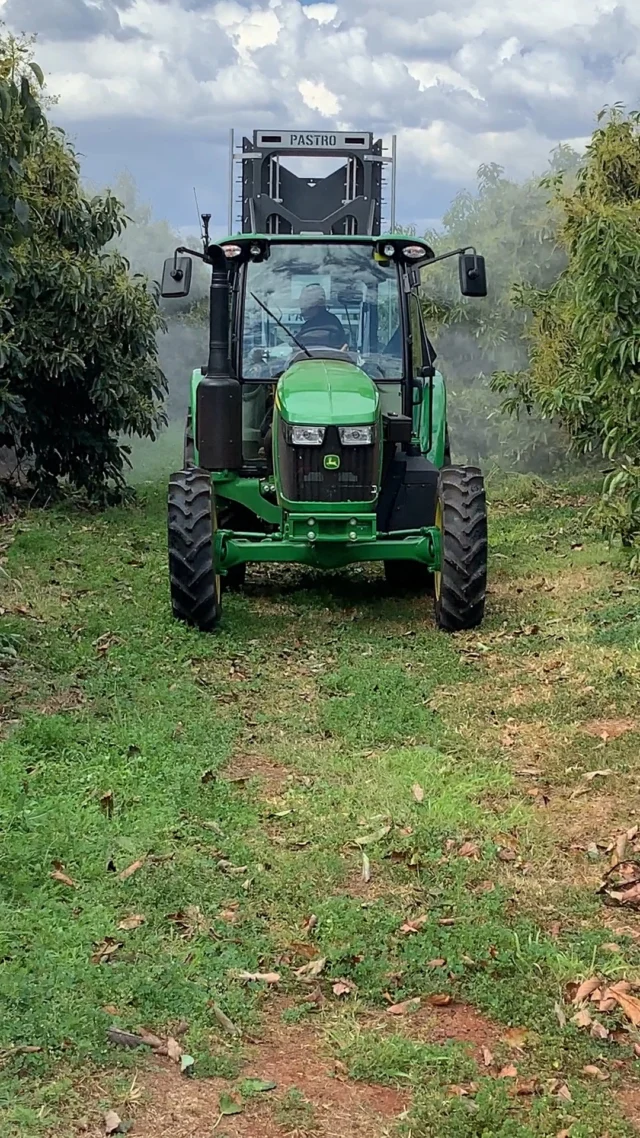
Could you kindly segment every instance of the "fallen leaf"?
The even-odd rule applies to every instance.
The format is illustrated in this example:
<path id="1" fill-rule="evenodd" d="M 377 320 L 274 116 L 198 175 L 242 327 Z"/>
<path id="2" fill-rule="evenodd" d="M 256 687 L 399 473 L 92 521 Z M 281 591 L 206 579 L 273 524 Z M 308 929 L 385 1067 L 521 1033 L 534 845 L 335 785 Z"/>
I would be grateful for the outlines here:
<path id="1" fill-rule="evenodd" d="M 242 1113 L 244 1109 L 243 1104 L 236 1098 L 227 1093 L 222 1093 L 219 1099 L 219 1111 L 221 1116 L 229 1116 Z"/>
<path id="2" fill-rule="evenodd" d="M 634 1042 L 633 1047 L 633 1051 L 636 1058 L 640 1058 L 640 1044 Z"/>
<path id="3" fill-rule="evenodd" d="M 412 793 L 414 798 L 418 803 L 422 803 L 424 799 L 424 790 L 418 783 L 414 783 L 412 787 Z"/>
<path id="4" fill-rule="evenodd" d="M 419 932 L 424 926 L 429 919 L 427 914 L 406 921 L 399 929 L 399 933 L 403 935 L 410 935 Z"/>
<path id="5" fill-rule="evenodd" d="M 362 852 L 362 879 L 365 883 L 369 883 L 371 879 L 371 873 L 370 860 L 366 853 Z"/>
<path id="6" fill-rule="evenodd" d="M 155 1049 L 157 1049 L 164 1046 L 163 1042 L 158 1036 L 141 1027 L 139 1034 L 145 1044 Z"/>
<path id="7" fill-rule="evenodd" d="M 596 1020 L 591 1024 L 590 1033 L 591 1037 L 595 1039 L 605 1040 L 609 1038 L 610 1033 L 606 1026 Z"/>
<path id="8" fill-rule="evenodd" d="M 213 1002 L 210 1006 L 218 1023 L 230 1034 L 236 1036 L 241 1034 L 240 1030 L 219 1006 L 217 1003 Z"/>
<path id="9" fill-rule="evenodd" d="M 452 926 L 456 923 L 456 918 L 451 917 L 447 918 L 442 918 L 438 919 L 438 925 L 445 927 Z"/>
<path id="10" fill-rule="evenodd" d="M 598 777 L 607 777 L 613 773 L 612 769 L 600 769 L 588 772 L 584 775 L 585 781 L 592 781 Z"/>
<path id="11" fill-rule="evenodd" d="M 123 947 L 121 942 L 119 942 L 110 937 L 106 937 L 96 948 L 94 953 L 91 957 L 91 962 L 95 964 L 102 964 L 107 963 L 118 950 Z"/>
<path id="12" fill-rule="evenodd" d="M 66 886 L 73 888 L 77 887 L 75 882 L 59 868 L 50 873 L 51 879 Z"/>
<path id="13" fill-rule="evenodd" d="M 591 1026 L 592 1022 L 591 1016 L 588 1010 L 586 1008 L 581 1010 L 572 1017 L 571 1022 L 575 1024 L 579 1028 L 587 1028 Z"/>
<path id="14" fill-rule="evenodd" d="M 121 921 L 117 926 L 119 930 L 126 931 L 131 931 L 141 926 L 145 921 L 145 917 L 140 914 L 132 914 Z"/>
<path id="15" fill-rule="evenodd" d="M 609 1078 L 608 1074 L 602 1071 L 601 1069 L 594 1065 L 589 1064 L 583 1067 L 583 1073 L 590 1077 L 600 1079 L 598 1080 L 604 1081 Z"/>
<path id="16" fill-rule="evenodd" d="M 183 1052 L 182 1048 L 177 1040 L 171 1036 L 169 1036 L 166 1043 L 166 1048 L 169 1058 L 176 1062 L 180 1062 Z"/>
<path id="17" fill-rule="evenodd" d="M 494 1057 L 492 1053 L 489 1048 L 485 1046 L 482 1049 L 483 1061 L 485 1066 L 488 1067 L 492 1066 L 494 1062 Z"/>
<path id="18" fill-rule="evenodd" d="M 125 881 L 141 868 L 144 864 L 144 859 L 140 859 L 135 861 L 118 874 L 118 880 Z"/>
<path id="19" fill-rule="evenodd" d="M 308 932 L 312 930 L 317 927 L 318 921 L 318 917 L 314 914 L 312 914 L 308 917 L 307 917 L 303 923 L 303 931 Z"/>
<path id="20" fill-rule="evenodd" d="M 597 977 L 593 977 L 581 982 L 572 1001 L 574 1004 L 578 1004 L 589 998 L 594 991 L 600 986 L 600 982 Z"/>
<path id="21" fill-rule="evenodd" d="M 621 951 L 621 947 L 617 943 L 612 942 L 606 943 L 600 946 L 602 951 L 606 951 L 612 953 L 618 953 Z"/>
<path id="22" fill-rule="evenodd" d="M 122 1121 L 119 1115 L 113 1110 L 109 1110 L 104 1116 L 105 1135 L 111 1135 L 117 1133 L 120 1129 L 121 1123 Z"/>
<path id="23" fill-rule="evenodd" d="M 530 1096 L 535 1094 L 537 1089 L 537 1080 L 534 1078 L 523 1080 L 518 1079 L 516 1086 L 516 1094 L 519 1096 Z"/>
<path id="24" fill-rule="evenodd" d="M 479 849 L 478 844 L 472 841 L 466 841 L 458 850 L 458 856 L 478 860 L 479 858 Z"/>
<path id="25" fill-rule="evenodd" d="M 306 980 L 310 980 L 320 975 L 324 969 L 326 964 L 326 957 L 322 957 L 316 959 L 296 970 L 295 971 L 295 975 Z"/>
<path id="26" fill-rule="evenodd" d="M 470 1083 L 466 1084 L 452 1084 L 448 1086 L 449 1093 L 457 1097 L 461 1097 L 472 1096 L 476 1094 L 478 1089 L 476 1083 Z"/>
<path id="27" fill-rule="evenodd" d="M 558 1098 L 562 1099 L 564 1101 L 571 1102 L 573 1101 L 571 1093 L 566 1083 L 561 1085 L 558 1089 L 556 1093 Z"/>
<path id="28" fill-rule="evenodd" d="M 348 980 L 337 980 L 332 986 L 333 993 L 338 997 L 346 996 L 351 994 L 357 989 L 354 983 Z"/>
<path id="29" fill-rule="evenodd" d="M 211 932 L 211 924 L 198 905 L 187 905 L 183 910 L 167 915 L 167 919 L 177 926 L 181 930 L 182 934 L 185 939 L 191 939 L 200 935 L 209 935 Z"/>
<path id="30" fill-rule="evenodd" d="M 443 958 L 435 958 L 426 963 L 426 967 L 431 969 L 443 967 L 446 963 L 446 960 Z"/>
<path id="31" fill-rule="evenodd" d="M 614 868 L 625 860 L 625 855 L 628 843 L 627 834 L 624 832 L 618 836 L 611 859 L 611 867 Z"/>
<path id="32" fill-rule="evenodd" d="M 526 1028 L 510 1028 L 505 1032 L 501 1038 L 509 1047 L 519 1050 L 524 1050 L 529 1034 Z"/>
<path id="33" fill-rule="evenodd" d="M 442 1007 L 447 1006 L 453 1002 L 453 998 L 450 994 L 446 994 L 433 994 L 426 997 L 426 1002 L 432 1006 L 437 1007 Z"/>
<path id="34" fill-rule="evenodd" d="M 241 1086 L 241 1093 L 247 1097 L 253 1094 L 269 1092 L 277 1088 L 276 1081 L 250 1077 L 243 1080 Z"/>
<path id="35" fill-rule="evenodd" d="M 516 1078 L 518 1073 L 516 1066 L 509 1064 L 511 1065 L 507 1065 L 501 1069 L 498 1075 L 499 1078 Z"/>
<path id="36" fill-rule="evenodd" d="M 358 846 L 373 844 L 381 840 L 391 832 L 391 825 L 385 825 L 378 830 L 363 837 L 354 839 L 354 844 Z"/>
<path id="37" fill-rule="evenodd" d="M 264 973 L 256 972 L 254 973 L 242 971 L 232 971 L 228 974 L 234 979 L 245 982 L 263 982 L 267 984 L 275 984 L 279 983 L 281 978 L 279 973 L 272 972 Z"/>
<path id="38" fill-rule="evenodd" d="M 640 1026 L 640 1001 L 637 997 L 631 996 L 616 989 L 617 985 L 608 989 L 622 1009 L 624 1013 L 636 1028 Z"/>
<path id="39" fill-rule="evenodd" d="M 387 1008 L 387 1013 L 396 1016 L 404 1015 L 408 1013 L 416 1010 L 420 1007 L 421 1003 L 420 997 L 416 997 L 396 1004 L 393 1004 Z"/>
<path id="40" fill-rule="evenodd" d="M 113 1025 L 107 1029 L 107 1036 L 110 1042 L 118 1046 L 132 1048 L 136 1048 L 145 1045 L 145 1041 L 144 1036 L 128 1032 Z"/>

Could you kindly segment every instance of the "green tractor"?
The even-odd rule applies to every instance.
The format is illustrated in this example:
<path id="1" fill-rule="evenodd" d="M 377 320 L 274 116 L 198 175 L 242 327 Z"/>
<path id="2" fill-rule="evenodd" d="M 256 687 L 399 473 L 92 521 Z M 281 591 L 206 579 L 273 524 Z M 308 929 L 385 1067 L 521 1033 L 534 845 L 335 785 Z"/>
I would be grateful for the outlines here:
<path id="1" fill-rule="evenodd" d="M 211 268 L 208 362 L 192 373 L 190 409 L 186 422 L 183 469 L 170 477 L 168 508 L 170 588 L 174 616 L 205 632 L 219 627 L 225 589 L 242 587 L 249 562 L 292 562 L 330 571 L 361 562 L 381 561 L 391 588 L 433 593 L 436 625 L 450 631 L 473 628 L 483 619 L 486 592 L 487 522 L 483 477 L 478 468 L 451 464 L 445 389 L 424 324 L 419 295 L 421 272 L 440 260 L 424 240 L 394 232 L 395 166 L 391 160 L 391 221 L 383 232 L 384 147 L 369 134 L 314 134 L 256 131 L 238 155 L 231 145 L 231 236 L 213 244 L 208 235 L 209 215 L 203 215 L 203 253 L 182 247 L 165 263 L 161 292 L 167 298 L 189 294 L 193 255 Z M 459 257 L 460 288 L 464 296 L 486 297 L 485 261 L 470 247 L 443 255 Z M 298 155 L 346 158 L 346 163 L 324 179 L 301 178 L 281 164 L 282 156 Z M 233 190 L 236 163 L 242 166 L 241 224 L 235 233 Z"/>

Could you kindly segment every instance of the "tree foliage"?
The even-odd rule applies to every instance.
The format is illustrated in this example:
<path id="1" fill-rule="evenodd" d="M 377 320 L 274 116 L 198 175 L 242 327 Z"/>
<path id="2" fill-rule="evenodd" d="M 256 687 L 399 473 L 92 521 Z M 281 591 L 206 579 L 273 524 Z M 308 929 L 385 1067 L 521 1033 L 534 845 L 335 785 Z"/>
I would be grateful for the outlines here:
<path id="1" fill-rule="evenodd" d="M 559 217 L 538 177 L 519 183 L 505 177 L 502 167 L 492 164 L 479 167 L 476 192 L 464 190 L 456 196 L 443 218 L 442 230 L 426 234 L 437 253 L 473 244 L 486 258 L 489 290 L 486 301 L 461 299 L 455 260 L 422 271 L 424 308 L 446 376 L 451 397 L 449 406 L 454 452 L 473 461 L 496 459 L 504 464 L 516 463 L 550 469 L 566 456 L 567 441 L 554 425 L 533 417 L 522 423 L 512 422 L 500 410 L 500 401 L 490 390 L 490 376 L 497 370 L 518 370 L 528 365 L 527 347 L 522 338 L 529 314 L 512 303 L 512 288 L 524 279 L 541 289 L 557 279 L 567 260 L 555 237 Z M 580 158 L 570 147 L 560 146 L 551 155 L 548 172 L 551 176 L 563 169 L 573 178 Z"/>
<path id="2" fill-rule="evenodd" d="M 612 464 L 604 486 L 602 517 L 611 534 L 618 533 L 628 546 L 640 538 L 640 113 L 628 113 L 618 106 L 603 112 L 572 186 L 561 175 L 544 180 L 560 219 L 556 238 L 567 262 L 557 280 L 547 287 L 533 281 L 512 291 L 516 312 L 530 314 L 523 327 L 530 356 L 528 367 L 501 372 L 493 379 L 493 389 L 506 395 L 507 410 L 534 409 L 546 420 L 559 420 L 569 433 L 572 448 L 579 453 L 598 451 Z"/>
<path id="3" fill-rule="evenodd" d="M 12 218 L 0 230 L 0 264 L 5 264 L 0 321 L 0 373 L 4 398 L 0 410 L 0 445 L 11 447 L 28 466 L 30 480 L 50 494 L 62 477 L 93 495 L 117 495 L 122 488 L 127 449 L 121 438 L 131 434 L 153 437 L 163 421 L 164 378 L 157 364 L 156 334 L 162 324 L 156 297 L 144 278 L 131 276 L 124 256 L 104 247 L 124 230 L 125 216 L 119 200 L 110 193 L 87 197 L 81 188 L 78 160 L 61 130 L 50 128 L 29 76 L 42 80 L 42 74 L 30 58 L 28 45 L 9 37 L 0 41 L 0 79 L 11 100 L 8 119 L 0 95 L 2 158 L 0 169 L 0 202 L 12 201 Z"/>

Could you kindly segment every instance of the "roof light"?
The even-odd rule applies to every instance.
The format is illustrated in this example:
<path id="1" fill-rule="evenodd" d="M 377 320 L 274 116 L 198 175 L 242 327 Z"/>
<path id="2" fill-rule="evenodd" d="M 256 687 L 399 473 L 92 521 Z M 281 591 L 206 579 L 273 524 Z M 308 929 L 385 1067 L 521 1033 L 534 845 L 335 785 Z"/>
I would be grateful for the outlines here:
<path id="1" fill-rule="evenodd" d="M 388 243 L 384 245 L 382 251 L 385 257 L 391 258 L 395 255 L 396 250 L 394 245 Z"/>
<path id="2" fill-rule="evenodd" d="M 404 256 L 410 259 L 419 259 L 424 257 L 427 255 L 424 247 L 416 245 L 403 246 L 402 252 Z"/>
<path id="3" fill-rule="evenodd" d="M 242 250 L 239 245 L 224 245 L 223 249 L 225 256 L 229 259 L 237 257 L 241 255 Z"/>

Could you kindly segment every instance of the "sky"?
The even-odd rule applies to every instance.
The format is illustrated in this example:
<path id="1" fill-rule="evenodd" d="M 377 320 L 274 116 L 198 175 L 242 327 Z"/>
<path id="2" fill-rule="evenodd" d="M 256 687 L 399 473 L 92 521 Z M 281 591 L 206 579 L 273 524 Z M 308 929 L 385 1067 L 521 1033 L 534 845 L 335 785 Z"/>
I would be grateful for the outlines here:
<path id="1" fill-rule="evenodd" d="M 640 110 L 640 0 L 341 0 L 304 4 L 295 0 L 15 0 L 0 0 L 0 17 L 10 30 L 37 33 L 36 58 L 46 72 L 49 92 L 60 97 L 51 117 L 66 130 L 80 153 L 84 177 L 105 186 L 127 169 L 156 214 L 182 229 L 195 227 L 194 186 L 202 209 L 212 213 L 214 234 L 226 232 L 228 132 L 232 126 L 240 137 L 256 128 L 372 130 L 379 136 L 398 135 L 398 221 L 422 228 L 441 217 L 457 190 L 473 187 L 480 163 L 499 162 L 511 177 L 523 178 L 543 169 L 550 151 L 562 141 L 582 149 L 592 131 L 599 108 L 617 101 Z"/>

